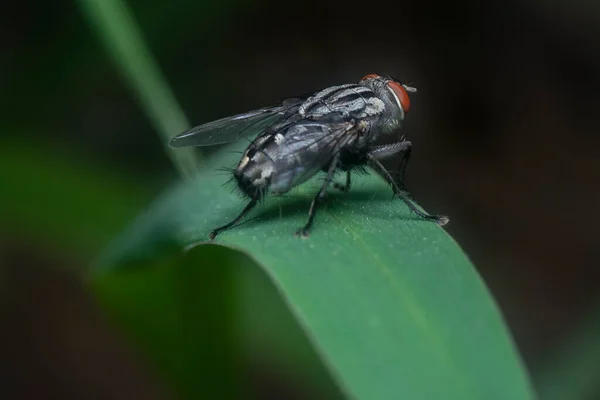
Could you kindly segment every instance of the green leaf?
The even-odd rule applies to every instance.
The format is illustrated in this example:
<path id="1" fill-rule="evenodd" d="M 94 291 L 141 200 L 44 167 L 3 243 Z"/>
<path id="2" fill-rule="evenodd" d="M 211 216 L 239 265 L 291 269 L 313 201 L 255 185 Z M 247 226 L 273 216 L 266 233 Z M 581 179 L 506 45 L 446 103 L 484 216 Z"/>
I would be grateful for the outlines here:
<path id="1" fill-rule="evenodd" d="M 307 240 L 292 235 L 305 221 L 310 201 L 319 183 L 318 179 L 307 183 L 286 196 L 270 198 L 242 224 L 221 234 L 216 242 L 231 249 L 216 256 L 205 242 L 209 231 L 238 215 L 245 201 L 221 184 L 229 178 L 208 170 L 190 184 L 176 186 L 156 201 L 106 253 L 95 270 L 99 276 L 119 276 L 133 262 L 153 268 L 151 259 L 173 259 L 171 268 L 194 280 L 176 261 L 185 247 L 196 245 L 191 252 L 198 259 L 197 268 L 222 264 L 230 251 L 241 250 L 259 265 L 269 278 L 344 393 L 353 398 L 368 399 L 529 399 L 534 397 L 528 377 L 494 301 L 468 258 L 448 234 L 434 223 L 419 219 L 399 200 L 391 201 L 391 190 L 377 175 L 357 176 L 350 194 L 330 192 L 324 205 L 318 212 L 314 229 Z M 210 161 L 210 168 L 229 166 L 237 160 L 229 151 Z M 130 300 L 120 296 L 111 308 L 117 316 Z M 148 326 L 129 324 L 127 318 L 119 319 L 140 335 Z M 110 285 L 99 285 L 102 298 L 111 299 Z M 204 287 L 198 282 L 197 291 Z M 147 304 L 148 311 L 156 308 Z"/>
<path id="2" fill-rule="evenodd" d="M 242 367 L 247 364 L 253 369 L 270 369 L 278 371 L 278 379 L 304 386 L 310 385 L 312 391 L 325 394 L 328 399 L 340 398 L 339 391 L 320 362 L 317 355 L 287 311 L 273 287 L 254 262 L 241 253 L 222 246 L 210 245 L 197 248 L 178 256 L 155 257 L 151 260 L 131 260 L 122 264 L 120 270 L 97 276 L 94 283 L 101 302 L 115 320 L 122 326 L 141 352 L 151 358 L 152 363 L 183 398 L 240 398 L 234 396 L 243 392 L 246 399 Z"/>

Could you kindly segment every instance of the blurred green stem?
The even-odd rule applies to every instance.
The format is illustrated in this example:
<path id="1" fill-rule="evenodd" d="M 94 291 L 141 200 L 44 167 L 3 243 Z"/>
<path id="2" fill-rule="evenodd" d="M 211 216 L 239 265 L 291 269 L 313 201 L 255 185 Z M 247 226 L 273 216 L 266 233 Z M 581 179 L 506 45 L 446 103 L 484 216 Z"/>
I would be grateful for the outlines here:
<path id="1" fill-rule="evenodd" d="M 152 55 L 147 47 L 140 31 L 129 8 L 124 0 L 77 0 L 89 22 L 95 29 L 113 59 L 125 82 L 135 91 L 144 111 L 161 137 L 167 153 L 182 176 L 188 177 L 196 171 L 197 167 L 196 154 L 192 148 L 174 150 L 168 147 L 168 143 L 172 137 L 188 128 L 189 124 Z"/>

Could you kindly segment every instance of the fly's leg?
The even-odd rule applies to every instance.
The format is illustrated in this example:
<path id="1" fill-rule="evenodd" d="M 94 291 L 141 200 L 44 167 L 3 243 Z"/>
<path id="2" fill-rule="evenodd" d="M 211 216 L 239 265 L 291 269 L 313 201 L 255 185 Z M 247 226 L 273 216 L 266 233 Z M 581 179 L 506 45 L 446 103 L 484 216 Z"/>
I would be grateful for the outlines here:
<path id="1" fill-rule="evenodd" d="M 406 142 L 410 145 L 409 146 L 405 151 L 403 155 L 397 175 L 398 179 L 398 185 L 401 190 L 406 191 L 406 187 L 404 181 L 404 177 L 406 168 L 412 151 L 412 147 L 410 142 Z"/>
<path id="2" fill-rule="evenodd" d="M 390 174 L 385 168 L 377 159 L 370 155 L 368 157 L 368 165 L 375 169 L 377 172 L 381 174 L 392 187 L 394 194 L 406 203 L 410 210 L 422 218 L 429 220 L 434 220 L 438 225 L 443 226 L 450 220 L 445 216 L 435 215 L 430 215 L 420 211 L 412 201 L 406 192 L 400 189 Z"/>
<path id="3" fill-rule="evenodd" d="M 351 186 L 351 172 L 349 171 L 347 171 L 346 177 L 346 181 L 345 185 L 340 184 L 336 182 L 332 183 L 334 188 L 343 192 L 346 193 L 350 190 Z"/>
<path id="4" fill-rule="evenodd" d="M 318 193 L 313 200 L 310 207 L 309 211 L 309 215 L 307 223 L 301 228 L 296 231 L 295 235 L 307 238 L 309 235 L 310 230 L 313 224 L 317 209 L 318 203 L 322 201 L 326 194 L 326 191 L 329 185 L 332 181 L 339 159 L 339 153 L 337 153 L 331 163 L 329 167 L 325 181 L 322 186 Z"/>
<path id="5" fill-rule="evenodd" d="M 223 231 L 228 229 L 234 225 L 239 221 L 249 212 L 255 207 L 258 201 L 253 199 L 249 202 L 238 216 L 228 223 L 213 230 L 209 235 L 209 240 L 214 240 L 217 235 Z"/>
<path id="6" fill-rule="evenodd" d="M 398 153 L 403 153 L 399 169 L 396 175 L 397 179 L 397 185 L 401 190 L 406 192 L 406 187 L 404 181 L 405 172 L 412 150 L 412 143 L 406 140 L 399 142 L 375 147 L 369 154 L 374 158 L 380 160 L 394 155 Z M 405 193 L 409 196 L 409 193 Z"/>

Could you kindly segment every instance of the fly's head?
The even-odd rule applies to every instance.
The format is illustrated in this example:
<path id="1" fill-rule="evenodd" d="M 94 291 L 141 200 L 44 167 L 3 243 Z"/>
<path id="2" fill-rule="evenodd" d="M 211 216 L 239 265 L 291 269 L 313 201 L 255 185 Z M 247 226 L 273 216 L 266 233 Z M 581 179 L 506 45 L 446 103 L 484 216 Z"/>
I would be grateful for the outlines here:
<path id="1" fill-rule="evenodd" d="M 385 111 L 381 118 L 382 124 L 380 127 L 383 133 L 390 133 L 394 132 L 399 128 L 410 109 L 410 101 L 409 92 L 417 92 L 416 88 L 403 84 L 394 79 L 376 74 L 369 74 L 362 78 L 360 84 L 369 88 L 374 92 L 376 96 L 382 100 L 385 105 Z"/>

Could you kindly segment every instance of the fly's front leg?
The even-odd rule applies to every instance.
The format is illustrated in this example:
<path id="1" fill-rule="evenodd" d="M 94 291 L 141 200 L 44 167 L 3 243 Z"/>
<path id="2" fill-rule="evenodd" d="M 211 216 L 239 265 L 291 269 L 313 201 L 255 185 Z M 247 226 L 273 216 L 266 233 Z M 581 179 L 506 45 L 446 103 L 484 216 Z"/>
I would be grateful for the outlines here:
<path id="1" fill-rule="evenodd" d="M 334 188 L 343 192 L 346 193 L 350 190 L 351 186 L 351 172 L 349 171 L 347 171 L 346 177 L 346 181 L 345 185 L 340 184 L 336 182 L 333 183 Z"/>
<path id="2" fill-rule="evenodd" d="M 375 147 L 369 154 L 374 158 L 379 160 L 390 157 L 399 153 L 403 153 L 398 172 L 396 173 L 398 186 L 402 191 L 406 191 L 404 180 L 405 171 L 412 151 L 412 142 L 405 140 L 400 142 Z"/>
<path id="3" fill-rule="evenodd" d="M 397 175 L 398 179 L 398 185 L 401 190 L 406 191 L 406 186 L 404 182 L 404 177 L 406 168 L 411 154 L 412 150 L 411 142 L 405 142 L 409 144 L 408 148 L 404 151 L 403 155 Z"/>
<path id="4" fill-rule="evenodd" d="M 337 167 L 339 159 L 339 152 L 334 157 L 329 167 L 325 181 L 322 186 L 320 190 L 313 200 L 310 207 L 309 212 L 309 217 L 307 223 L 301 228 L 296 231 L 295 235 L 307 238 L 314 221 L 318 204 L 322 201 L 326 194 L 326 191 L 330 183 L 331 183 Z"/>
<path id="5" fill-rule="evenodd" d="M 427 214 L 418 209 L 406 192 L 400 189 L 390 174 L 381 163 L 377 159 L 370 155 L 368 157 L 368 165 L 373 168 L 382 175 L 391 186 L 395 194 L 406 203 L 410 210 L 422 218 L 435 221 L 438 225 L 443 226 L 450 220 L 445 216 Z"/>
<path id="6" fill-rule="evenodd" d="M 209 240 L 214 240 L 217 235 L 223 231 L 228 229 L 234 225 L 240 220 L 249 212 L 255 207 L 258 201 L 253 199 L 246 206 L 238 216 L 228 223 L 213 230 L 209 235 Z"/>

